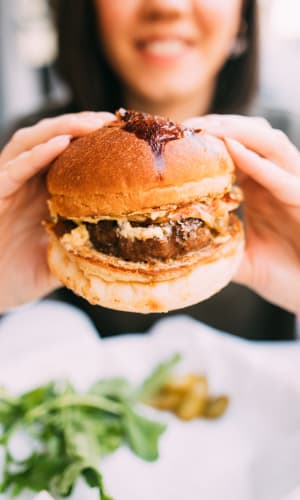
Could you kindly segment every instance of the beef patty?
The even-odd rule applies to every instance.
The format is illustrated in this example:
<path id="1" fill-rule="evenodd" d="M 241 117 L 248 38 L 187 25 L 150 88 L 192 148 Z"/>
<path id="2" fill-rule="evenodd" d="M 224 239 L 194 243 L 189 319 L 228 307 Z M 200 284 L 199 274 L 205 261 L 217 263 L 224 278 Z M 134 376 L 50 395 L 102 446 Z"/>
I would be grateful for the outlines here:
<path id="1" fill-rule="evenodd" d="M 130 222 L 131 228 L 159 228 L 164 237 L 160 238 L 155 236 L 144 238 L 125 237 L 120 230 L 119 223 L 115 220 L 102 220 L 96 223 L 83 222 L 88 232 L 90 241 L 95 249 L 106 254 L 118 257 L 128 261 L 141 262 L 148 262 L 159 259 L 160 260 L 175 259 L 190 252 L 199 250 L 213 243 L 219 232 L 214 229 L 210 228 L 200 219 L 191 217 L 180 220 L 156 224 L 152 222 Z M 61 219 L 55 224 L 55 232 L 59 238 L 78 226 L 72 220 Z M 234 224 L 236 216 L 230 212 L 228 220 L 228 231 Z"/>
<path id="2" fill-rule="evenodd" d="M 191 251 L 199 249 L 209 244 L 213 237 L 210 229 L 199 219 L 188 218 L 184 220 L 170 223 L 159 224 L 160 229 L 165 230 L 165 238 L 154 237 L 145 239 L 127 238 L 121 235 L 116 221 L 101 221 L 96 224 L 87 223 L 86 226 L 90 236 L 90 240 L 95 248 L 99 251 L 131 261 L 150 261 L 153 259 L 159 259 L 164 260 L 178 257 Z M 132 227 L 146 227 L 148 226 L 131 222 Z"/>

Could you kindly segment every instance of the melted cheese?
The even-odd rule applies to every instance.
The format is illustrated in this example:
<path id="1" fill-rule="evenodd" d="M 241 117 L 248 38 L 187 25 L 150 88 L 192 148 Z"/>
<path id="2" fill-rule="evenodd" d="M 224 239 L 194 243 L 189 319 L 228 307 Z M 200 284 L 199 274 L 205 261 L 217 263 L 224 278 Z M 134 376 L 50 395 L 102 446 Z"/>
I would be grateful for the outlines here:
<path id="1" fill-rule="evenodd" d="M 80 225 L 72 230 L 71 232 L 67 233 L 64 234 L 61 239 L 61 242 L 66 249 L 72 249 L 79 248 L 89 243 L 89 234 L 85 225 Z"/>
<path id="2" fill-rule="evenodd" d="M 163 240 L 167 238 L 171 234 L 172 230 L 170 226 L 167 225 L 163 226 L 158 226 L 150 225 L 146 227 L 139 227 L 141 226 L 133 227 L 127 219 L 122 221 L 118 221 L 118 227 L 119 225 L 118 233 L 120 236 L 130 240 L 138 239 L 139 240 L 144 240 L 151 239 L 155 238 Z"/>

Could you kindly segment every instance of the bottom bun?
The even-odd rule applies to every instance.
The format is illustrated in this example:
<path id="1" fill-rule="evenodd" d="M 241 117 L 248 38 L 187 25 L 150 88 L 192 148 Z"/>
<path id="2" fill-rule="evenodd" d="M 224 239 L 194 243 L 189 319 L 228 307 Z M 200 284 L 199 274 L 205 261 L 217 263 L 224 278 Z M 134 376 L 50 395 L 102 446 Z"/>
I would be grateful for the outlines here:
<path id="1" fill-rule="evenodd" d="M 154 280 L 149 276 L 148 281 L 130 280 L 121 280 L 119 270 L 111 270 L 108 281 L 106 266 L 99 262 L 91 268 L 88 260 L 65 249 L 58 239 L 52 234 L 49 246 L 48 261 L 50 269 L 60 280 L 66 286 L 87 300 L 92 304 L 118 310 L 143 313 L 165 312 L 186 307 L 202 301 L 215 294 L 229 283 L 239 266 L 243 252 L 243 234 L 242 230 L 236 233 L 234 237 L 222 245 L 222 250 L 216 259 L 211 261 L 201 258 L 201 252 L 199 252 L 199 260 L 193 262 L 188 270 L 186 265 L 184 273 L 172 279 Z"/>

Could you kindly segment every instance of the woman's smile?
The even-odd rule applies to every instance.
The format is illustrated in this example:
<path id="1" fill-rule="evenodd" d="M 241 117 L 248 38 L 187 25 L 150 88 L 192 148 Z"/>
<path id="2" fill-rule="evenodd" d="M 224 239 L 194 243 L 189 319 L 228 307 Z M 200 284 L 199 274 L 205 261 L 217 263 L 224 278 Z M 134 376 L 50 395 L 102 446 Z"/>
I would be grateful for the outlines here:
<path id="1" fill-rule="evenodd" d="M 160 109 L 164 114 L 168 113 L 168 104 L 171 100 L 177 103 L 184 101 L 189 102 L 189 109 L 182 113 L 176 113 L 177 117 L 206 111 L 208 103 L 211 99 L 217 74 L 227 59 L 239 29 L 242 0 L 232 0 L 228 2 L 213 2 L 207 3 L 200 0 L 133 0 L 109 2 L 102 0 L 95 0 L 96 12 L 98 19 L 101 49 L 114 72 L 122 82 L 124 90 L 123 101 L 128 107 L 133 107 L 154 113 Z"/>
<path id="2" fill-rule="evenodd" d="M 146 38 L 138 40 L 135 45 L 136 49 L 138 52 L 139 56 L 149 63 L 162 65 L 165 64 L 178 64 L 180 60 L 194 54 L 195 52 L 196 42 L 189 37 L 163 34 L 159 36 L 150 36 Z"/>

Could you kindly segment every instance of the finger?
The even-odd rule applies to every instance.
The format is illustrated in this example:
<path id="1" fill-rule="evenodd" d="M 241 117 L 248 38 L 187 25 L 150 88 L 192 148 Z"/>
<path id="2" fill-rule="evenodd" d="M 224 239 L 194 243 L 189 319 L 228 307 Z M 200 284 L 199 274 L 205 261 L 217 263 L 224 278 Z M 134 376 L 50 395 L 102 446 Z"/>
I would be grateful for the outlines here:
<path id="1" fill-rule="evenodd" d="M 62 283 L 58 279 L 51 271 L 48 264 L 47 253 L 48 252 L 49 238 L 48 234 L 44 231 L 41 238 L 40 243 L 40 250 L 41 250 L 38 254 L 40 255 L 41 261 L 39 268 L 40 270 L 40 275 L 36 277 L 40 283 L 44 283 L 43 291 L 42 289 L 40 294 L 45 295 L 62 286 Z"/>
<path id="2" fill-rule="evenodd" d="M 232 122 L 240 123 L 241 121 L 245 124 L 249 123 L 251 120 L 251 123 L 268 129 L 272 129 L 272 127 L 270 123 L 266 118 L 259 116 L 249 116 L 233 114 L 220 115 L 216 114 L 209 114 L 204 116 L 212 122 L 216 122 L 223 123 L 224 120 Z"/>
<path id="3" fill-rule="evenodd" d="M 57 157 L 70 143 L 71 137 L 66 135 L 58 136 L 44 144 L 37 145 L 30 151 L 20 154 L 16 159 L 5 164 L 3 168 L 0 171 L 0 198 L 7 198 L 13 194 L 26 182 L 33 176 L 43 169 Z"/>
<path id="4" fill-rule="evenodd" d="M 210 114 L 208 115 L 192 117 L 184 121 L 183 124 L 188 127 L 195 128 L 204 128 L 210 125 L 212 127 L 213 125 L 217 126 L 221 126 L 225 120 L 245 120 L 245 121 L 250 119 L 257 124 L 266 128 L 272 128 L 269 122 L 265 118 L 257 116 L 255 117 L 250 117 L 239 115 L 224 115 Z"/>
<path id="5" fill-rule="evenodd" d="M 244 252 L 242 260 L 240 265 L 234 276 L 234 282 L 243 285 L 250 286 L 251 281 L 253 274 L 253 267 L 251 261 L 251 259 L 247 253 L 248 252 Z"/>
<path id="6" fill-rule="evenodd" d="M 14 158 L 23 152 L 30 150 L 35 146 L 39 144 L 44 143 L 56 136 L 65 135 L 70 135 L 73 137 L 84 135 L 100 127 L 106 122 L 114 120 L 115 116 L 110 113 L 105 113 L 85 112 L 83 113 L 63 115 L 59 117 L 42 120 L 35 125 L 31 127 L 22 128 L 15 133 L 10 141 L 3 150 L 0 159 L 0 165 Z"/>
<path id="7" fill-rule="evenodd" d="M 259 184 L 269 191 L 280 201 L 291 206 L 299 206 L 300 202 L 300 177 L 295 176 L 284 170 L 271 161 L 261 157 L 236 141 L 225 137 L 225 142 L 230 153 L 237 167 L 243 172 L 248 175 Z"/>
<path id="8" fill-rule="evenodd" d="M 300 153 L 296 147 L 292 144 L 286 135 L 281 130 L 273 129 L 265 119 L 256 117 L 252 118 L 233 115 L 209 115 L 202 118 L 198 122 L 194 121 L 194 124 L 201 123 L 203 128 L 208 132 L 222 138 L 226 137 L 230 137 L 245 145 L 249 149 L 268 159 L 280 165 L 288 171 L 292 173 L 300 173 Z"/>

